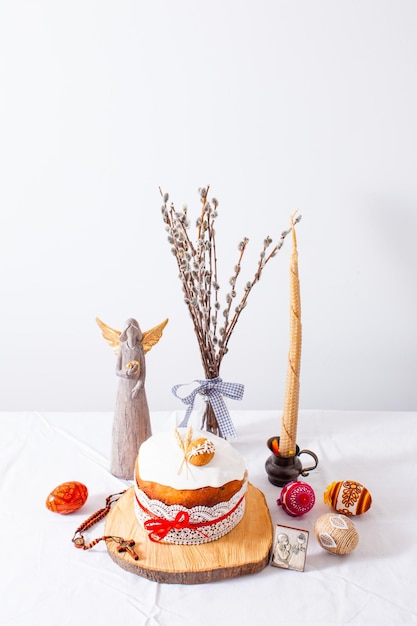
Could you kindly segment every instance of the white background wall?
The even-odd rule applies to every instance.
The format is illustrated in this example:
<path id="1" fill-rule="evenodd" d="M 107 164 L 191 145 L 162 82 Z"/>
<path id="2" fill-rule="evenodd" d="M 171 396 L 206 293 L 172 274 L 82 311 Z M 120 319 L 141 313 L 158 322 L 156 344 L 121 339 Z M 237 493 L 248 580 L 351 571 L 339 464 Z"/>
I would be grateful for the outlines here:
<path id="1" fill-rule="evenodd" d="M 147 356 L 147 392 L 151 410 L 183 409 L 171 392 L 172 385 L 202 377 L 199 353 L 161 218 L 159 184 L 179 207 L 186 202 L 193 217 L 199 209 L 198 187 L 208 184 L 220 202 L 217 228 L 222 285 L 228 282 L 242 235 L 251 238 L 242 280 L 251 278 L 264 236 L 278 237 L 297 206 L 303 216 L 298 231 L 304 329 L 300 408 L 411 410 L 417 409 L 416 361 L 417 95 L 417 2 L 413 0 L 212 0 L 208 2 L 185 0 L 2 0 L 0 7 L 0 286 L 1 290 L 0 409 L 15 410 L 113 410 L 115 395 L 114 357 L 95 324 L 95 315 L 119 329 L 131 315 L 146 329 L 170 317 L 162 341 Z M 290 246 L 288 241 L 253 291 L 230 344 L 230 351 L 223 363 L 222 378 L 246 384 L 245 399 L 230 408 L 279 409 L 283 401 L 288 343 L 288 273 Z"/>

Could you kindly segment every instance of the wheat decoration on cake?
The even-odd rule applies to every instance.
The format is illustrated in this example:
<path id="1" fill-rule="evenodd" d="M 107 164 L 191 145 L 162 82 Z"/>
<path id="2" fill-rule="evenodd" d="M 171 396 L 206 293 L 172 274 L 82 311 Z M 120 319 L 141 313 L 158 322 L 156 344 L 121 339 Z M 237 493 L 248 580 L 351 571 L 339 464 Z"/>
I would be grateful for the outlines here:
<path id="1" fill-rule="evenodd" d="M 113 425 L 112 442 L 111 473 L 117 477 L 129 480 L 133 480 L 135 462 L 138 450 L 142 442 L 146 441 L 152 434 L 149 410 L 145 389 L 146 369 L 145 355 L 160 339 L 168 319 L 144 333 L 135 319 L 129 318 L 126 322 L 122 332 L 109 326 L 97 317 L 96 321 L 102 332 L 102 336 L 114 351 L 116 355 L 116 374 L 119 379 Z"/>
<path id="2" fill-rule="evenodd" d="M 218 255 L 215 225 L 218 214 L 218 202 L 216 198 L 208 200 L 209 186 L 199 189 L 201 207 L 196 222 L 196 238 L 194 242 L 190 233 L 190 220 L 187 208 L 177 211 L 173 203 L 169 203 L 169 194 L 160 190 L 163 201 L 161 209 L 168 236 L 168 240 L 177 263 L 185 301 L 192 320 L 194 330 L 198 343 L 205 379 L 193 381 L 197 386 L 183 398 L 179 390 L 189 385 L 179 384 L 174 386 L 172 392 L 187 405 L 185 416 L 180 426 L 186 426 L 193 410 L 197 393 L 206 400 L 201 428 L 224 438 L 238 436 L 224 401 L 224 397 L 236 400 L 242 399 L 245 386 L 239 383 L 224 382 L 220 376 L 221 364 L 229 349 L 229 343 L 240 316 L 247 304 L 248 298 L 254 286 L 258 282 L 265 267 L 281 248 L 289 230 L 283 231 L 277 243 L 273 246 L 273 240 L 269 236 L 264 239 L 254 276 L 242 286 L 238 296 L 238 286 L 244 254 L 249 242 L 245 236 L 238 245 L 237 258 L 225 297 L 225 304 L 221 304 L 221 289 L 218 273 Z"/>

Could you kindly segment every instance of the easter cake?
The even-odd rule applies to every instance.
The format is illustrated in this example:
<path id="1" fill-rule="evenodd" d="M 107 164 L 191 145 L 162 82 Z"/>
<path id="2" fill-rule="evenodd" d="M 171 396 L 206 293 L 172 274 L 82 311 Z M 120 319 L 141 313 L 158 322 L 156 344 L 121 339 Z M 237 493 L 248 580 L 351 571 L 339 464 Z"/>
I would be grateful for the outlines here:
<path id="1" fill-rule="evenodd" d="M 134 508 L 137 522 L 147 532 L 150 540 L 178 544 L 201 544 L 216 540 L 230 532 L 241 520 L 244 514 L 247 485 L 247 472 L 243 458 L 229 442 L 208 432 L 182 428 L 155 434 L 145 441 L 140 447 L 135 466 L 134 487 Z"/>

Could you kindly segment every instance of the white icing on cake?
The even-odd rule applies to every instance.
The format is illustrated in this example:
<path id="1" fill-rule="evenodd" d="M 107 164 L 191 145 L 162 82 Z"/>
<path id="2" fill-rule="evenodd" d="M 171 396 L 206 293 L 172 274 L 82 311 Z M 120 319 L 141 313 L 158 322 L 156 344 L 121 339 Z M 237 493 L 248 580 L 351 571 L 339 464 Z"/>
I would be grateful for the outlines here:
<path id="1" fill-rule="evenodd" d="M 233 480 L 242 480 L 245 475 L 245 463 L 243 458 L 237 450 L 227 441 L 207 431 L 193 430 L 193 440 L 203 436 L 213 442 L 215 446 L 215 454 L 208 464 L 201 466 L 188 465 L 187 469 L 183 463 L 184 455 L 176 440 L 174 431 L 168 431 L 155 434 L 145 441 L 140 447 L 138 457 L 138 463 L 140 478 L 144 481 L 152 481 L 178 490 L 185 489 L 196 489 L 206 487 L 219 487 Z M 187 429 L 180 427 L 179 432 L 184 440 Z M 178 472 L 182 464 L 182 471 Z"/>

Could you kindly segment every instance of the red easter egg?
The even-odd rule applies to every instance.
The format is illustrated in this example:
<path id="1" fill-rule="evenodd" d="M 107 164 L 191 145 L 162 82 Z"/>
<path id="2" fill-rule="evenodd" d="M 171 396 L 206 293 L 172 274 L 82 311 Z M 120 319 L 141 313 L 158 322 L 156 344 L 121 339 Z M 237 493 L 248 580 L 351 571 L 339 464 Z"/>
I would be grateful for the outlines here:
<path id="1" fill-rule="evenodd" d="M 81 508 L 85 503 L 88 497 L 88 491 L 86 486 L 80 482 L 72 481 L 61 484 L 51 491 L 46 500 L 46 506 L 50 511 L 61 514 L 69 514 Z"/>
<path id="2" fill-rule="evenodd" d="M 280 497 L 277 501 L 277 504 L 282 506 L 283 510 L 289 515 L 294 517 L 303 515 L 312 509 L 315 503 L 315 494 L 313 489 L 306 483 L 299 481 L 291 481 L 282 488 Z"/>

